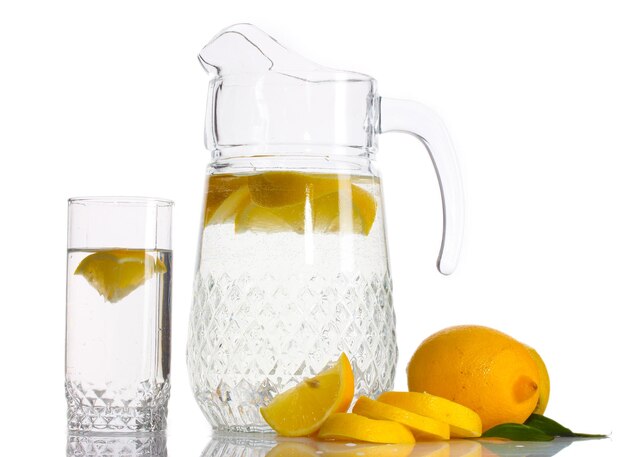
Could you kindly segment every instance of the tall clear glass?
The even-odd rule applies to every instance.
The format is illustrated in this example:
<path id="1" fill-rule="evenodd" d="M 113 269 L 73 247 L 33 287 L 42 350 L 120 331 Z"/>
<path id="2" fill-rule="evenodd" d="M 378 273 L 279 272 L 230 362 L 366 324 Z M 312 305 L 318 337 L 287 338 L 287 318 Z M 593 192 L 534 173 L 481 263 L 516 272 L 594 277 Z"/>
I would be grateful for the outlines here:
<path id="1" fill-rule="evenodd" d="M 169 395 L 172 254 L 171 247 L 171 220 L 173 201 L 150 198 L 99 197 L 95 198 L 73 198 L 69 200 L 68 219 L 66 346 L 66 369 L 65 388 L 68 407 L 68 427 L 71 431 L 148 432 L 165 430 Z"/>

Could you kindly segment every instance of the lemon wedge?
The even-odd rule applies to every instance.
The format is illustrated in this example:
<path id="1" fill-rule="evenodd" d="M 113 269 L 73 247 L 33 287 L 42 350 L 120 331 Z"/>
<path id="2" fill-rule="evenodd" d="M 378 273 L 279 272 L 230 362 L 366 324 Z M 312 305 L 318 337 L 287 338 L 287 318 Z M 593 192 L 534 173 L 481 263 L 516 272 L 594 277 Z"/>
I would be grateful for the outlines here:
<path id="1" fill-rule="evenodd" d="M 83 276 L 91 286 L 95 288 L 106 300 L 112 303 L 118 302 L 143 284 L 156 273 L 162 273 L 166 271 L 166 266 L 161 260 L 154 257 L 144 250 L 117 249 L 111 250 L 101 250 L 87 256 L 79 264 L 73 274 Z"/>
<path id="2" fill-rule="evenodd" d="M 279 434 L 285 436 L 307 436 L 316 432 L 330 415 L 337 412 L 347 411 L 354 396 L 354 379 L 350 362 L 345 354 L 341 354 L 339 360 L 331 367 L 321 372 L 317 376 L 305 380 L 294 387 L 278 395 L 265 407 L 260 408 L 261 414 L 269 425 Z"/>

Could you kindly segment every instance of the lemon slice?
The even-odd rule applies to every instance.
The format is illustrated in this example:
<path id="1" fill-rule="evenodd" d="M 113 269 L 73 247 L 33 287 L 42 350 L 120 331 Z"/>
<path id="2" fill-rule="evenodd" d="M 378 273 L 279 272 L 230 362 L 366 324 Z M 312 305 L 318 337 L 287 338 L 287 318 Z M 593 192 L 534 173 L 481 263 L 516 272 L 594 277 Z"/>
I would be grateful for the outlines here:
<path id="1" fill-rule="evenodd" d="M 237 233 L 249 231 L 270 232 L 276 232 L 293 231 L 301 234 L 308 230 L 318 233 L 334 233 L 343 232 L 368 235 L 375 219 L 377 207 L 375 199 L 366 191 L 355 185 L 351 185 L 350 192 L 344 193 L 332 192 L 320 197 L 296 204 L 278 207 L 265 207 L 257 204 L 252 201 L 238 213 L 235 219 L 235 229 Z"/>
<path id="2" fill-rule="evenodd" d="M 395 421 L 407 427 L 412 431 L 416 438 L 421 439 L 434 440 L 432 439 L 447 440 L 450 436 L 450 428 L 446 423 L 427 417 L 378 401 L 362 396 L 358 400 L 352 409 L 354 413 L 362 415 L 371 419 Z"/>
<path id="3" fill-rule="evenodd" d="M 319 198 L 329 193 L 337 192 L 343 187 L 350 186 L 350 175 L 319 174 L 296 172 L 271 171 L 248 176 L 248 182 L 253 202 L 260 206 L 272 208 L 302 203 L 307 199 Z"/>
<path id="4" fill-rule="evenodd" d="M 254 175 L 212 175 L 208 178 L 204 222 L 204 226 L 220 224 L 235 220 L 235 233 L 254 232 L 295 232 L 301 234 L 311 229 L 314 233 L 351 233 L 368 235 L 376 217 L 377 203 L 374 197 L 368 192 L 352 182 L 355 178 L 349 175 L 290 172 L 262 172 Z"/>
<path id="5" fill-rule="evenodd" d="M 270 209 L 258 205 L 250 201 L 248 204 L 239 210 L 235 218 L 235 233 L 242 233 L 247 231 L 268 233 L 279 232 L 285 232 L 292 231 L 292 226 L 284 218 L 276 214 Z"/>
<path id="6" fill-rule="evenodd" d="M 205 216 L 205 225 L 221 224 L 233 219 L 238 214 L 250 203 L 250 193 L 247 185 L 243 185 L 234 191 L 226 198 L 225 198 L 217 208 L 213 209 L 209 216 Z"/>
<path id="7" fill-rule="evenodd" d="M 324 439 L 331 439 L 347 441 L 355 440 L 360 441 L 376 443 L 403 444 L 410 444 L 415 442 L 415 438 L 409 429 L 403 425 L 394 421 L 384 420 L 376 420 L 352 413 L 338 413 L 330 416 L 322 426 L 317 437 Z"/>
<path id="8" fill-rule="evenodd" d="M 336 364 L 312 378 L 305 380 L 294 387 L 276 396 L 268 406 L 260 408 L 261 414 L 269 425 L 279 434 L 285 436 L 305 436 L 315 433 L 332 413 L 348 410 L 354 395 L 354 380 L 351 365 L 346 355 L 342 354 Z"/>
<path id="9" fill-rule="evenodd" d="M 356 213 L 354 217 L 356 220 L 357 216 L 360 223 L 360 228 L 358 232 L 364 235 L 368 235 L 374 222 L 377 211 L 377 202 L 371 194 L 360 187 L 353 184 L 351 187 L 351 193 L 353 208 Z"/>
<path id="10" fill-rule="evenodd" d="M 403 409 L 407 411 L 434 419 L 449 424 L 451 436 L 459 438 L 478 437 L 482 434 L 482 425 L 480 417 L 476 412 L 462 405 L 447 399 L 426 393 L 412 392 L 385 392 L 378 397 L 378 401 Z"/>
<path id="11" fill-rule="evenodd" d="M 210 175 L 207 179 L 207 190 L 205 200 L 205 213 L 204 222 L 205 226 L 210 223 L 218 223 L 221 217 L 213 218 L 214 214 L 226 199 L 243 186 L 247 186 L 247 176 L 227 174 Z"/>
<path id="12" fill-rule="evenodd" d="M 87 256 L 80 262 L 74 273 L 76 275 L 82 275 L 92 287 L 109 302 L 114 303 L 121 300 L 143 284 L 156 273 L 166 272 L 166 266 L 160 259 L 156 259 L 144 250 L 115 249 L 113 250 L 101 250 Z"/>

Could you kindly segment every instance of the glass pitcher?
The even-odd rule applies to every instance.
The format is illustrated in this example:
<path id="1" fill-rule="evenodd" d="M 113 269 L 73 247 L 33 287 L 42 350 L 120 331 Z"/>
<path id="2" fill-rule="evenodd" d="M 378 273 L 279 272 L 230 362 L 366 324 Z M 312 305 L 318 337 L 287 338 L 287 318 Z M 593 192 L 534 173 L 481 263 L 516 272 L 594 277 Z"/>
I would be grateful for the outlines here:
<path id="1" fill-rule="evenodd" d="M 187 352 L 188 367 L 195 398 L 214 429 L 234 431 L 265 431 L 270 430 L 258 411 L 276 395 L 319 372 L 345 352 L 353 365 L 356 395 L 374 396 L 393 387 L 397 350 L 380 176 L 374 163 L 378 134 L 391 130 L 413 134 L 425 144 L 437 171 L 444 208 L 444 234 L 437 266 L 443 275 L 452 273 L 457 263 L 462 233 L 463 207 L 460 175 L 449 138 L 442 123 L 430 110 L 415 102 L 378 97 L 375 80 L 366 75 L 321 67 L 287 50 L 261 30 L 249 24 L 238 24 L 222 31 L 199 53 L 200 62 L 211 75 L 204 140 L 213 157 L 207 171 L 206 191 Z"/>

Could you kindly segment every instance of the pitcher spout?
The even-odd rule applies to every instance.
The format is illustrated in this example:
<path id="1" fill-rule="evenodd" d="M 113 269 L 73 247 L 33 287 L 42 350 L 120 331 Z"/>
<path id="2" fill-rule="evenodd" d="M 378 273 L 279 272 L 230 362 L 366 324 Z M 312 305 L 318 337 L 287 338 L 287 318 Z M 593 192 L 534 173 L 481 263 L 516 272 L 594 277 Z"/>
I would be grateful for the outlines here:
<path id="1" fill-rule="evenodd" d="M 284 47 L 273 38 L 253 25 L 242 23 L 226 28 L 216 35 L 201 51 L 198 57 L 203 67 L 212 77 L 209 93 L 205 131 L 205 145 L 214 151 L 235 147 L 246 149 L 254 154 L 275 152 L 278 147 L 289 150 L 309 151 L 326 149 L 329 153 L 339 148 L 350 153 L 364 149 L 369 153 L 375 150 L 375 127 L 371 124 L 373 104 L 376 96 L 376 84 L 374 78 L 358 73 L 332 69 L 315 63 Z"/>
<path id="2" fill-rule="evenodd" d="M 221 75 L 238 72 L 249 73 L 266 71 L 272 68 L 273 62 L 270 56 L 277 55 L 286 50 L 277 42 L 252 24 L 241 23 L 228 27 L 220 32 L 206 45 L 202 49 L 198 56 L 199 61 L 207 73 L 211 75 Z"/>

